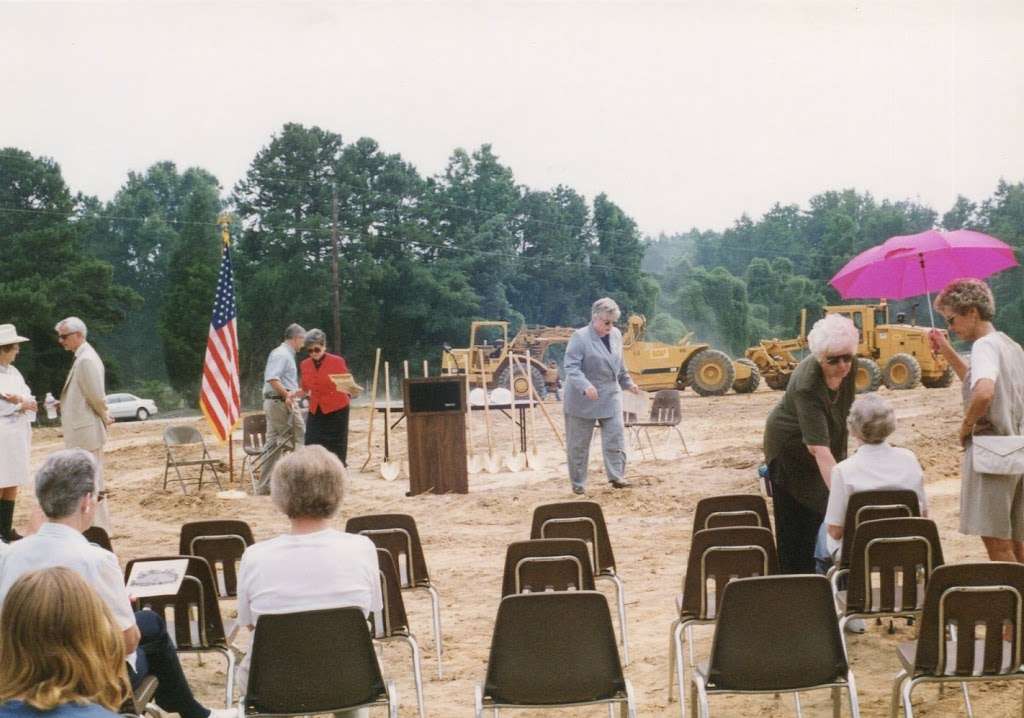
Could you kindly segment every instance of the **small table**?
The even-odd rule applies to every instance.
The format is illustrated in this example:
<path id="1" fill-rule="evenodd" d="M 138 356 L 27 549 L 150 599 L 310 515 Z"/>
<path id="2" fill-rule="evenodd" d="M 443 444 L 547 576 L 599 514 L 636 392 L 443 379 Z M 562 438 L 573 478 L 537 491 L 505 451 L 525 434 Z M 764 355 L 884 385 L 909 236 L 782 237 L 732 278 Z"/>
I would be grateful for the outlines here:
<path id="1" fill-rule="evenodd" d="M 471 404 L 468 407 L 473 411 L 483 411 L 489 409 L 499 411 L 518 425 L 520 433 L 520 445 L 523 452 L 527 452 L 526 414 L 526 410 L 537 402 L 526 399 L 517 399 L 511 402 L 492 403 L 488 406 Z M 386 402 L 376 404 L 376 411 L 383 413 L 388 411 L 400 414 L 399 418 L 394 421 L 390 428 L 395 428 L 405 417 L 403 402 L 392 400 L 389 406 Z M 518 420 L 511 417 L 507 411 L 515 409 L 518 413 Z"/>

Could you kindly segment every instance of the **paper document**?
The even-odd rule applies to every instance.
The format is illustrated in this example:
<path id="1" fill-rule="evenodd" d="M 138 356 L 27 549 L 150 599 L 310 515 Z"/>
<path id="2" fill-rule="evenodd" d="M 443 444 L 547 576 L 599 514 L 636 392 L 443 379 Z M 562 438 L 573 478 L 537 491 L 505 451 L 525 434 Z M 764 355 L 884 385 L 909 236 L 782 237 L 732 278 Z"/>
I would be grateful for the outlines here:
<path id="1" fill-rule="evenodd" d="M 133 564 L 127 583 L 127 590 L 130 596 L 141 598 L 156 596 L 176 595 L 186 574 L 188 565 L 188 559 L 170 559 L 158 561 L 148 561 Z"/>

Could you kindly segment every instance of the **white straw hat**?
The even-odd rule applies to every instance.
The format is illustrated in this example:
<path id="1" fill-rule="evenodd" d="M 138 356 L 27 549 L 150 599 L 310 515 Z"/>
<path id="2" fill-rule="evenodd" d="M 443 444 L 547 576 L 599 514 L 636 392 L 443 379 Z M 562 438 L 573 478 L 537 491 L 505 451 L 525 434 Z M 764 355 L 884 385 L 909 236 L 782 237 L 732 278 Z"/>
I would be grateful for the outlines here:
<path id="1" fill-rule="evenodd" d="M 30 341 L 29 339 L 18 335 L 13 324 L 2 324 L 0 327 L 0 346 L 3 346 L 11 344 Z"/>

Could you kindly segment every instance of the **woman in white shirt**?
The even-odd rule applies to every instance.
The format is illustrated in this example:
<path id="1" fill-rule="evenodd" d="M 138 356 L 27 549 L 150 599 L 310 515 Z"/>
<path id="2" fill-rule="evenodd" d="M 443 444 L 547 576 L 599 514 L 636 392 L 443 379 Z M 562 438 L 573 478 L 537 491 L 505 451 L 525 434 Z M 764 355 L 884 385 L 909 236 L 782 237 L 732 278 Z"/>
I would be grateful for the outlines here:
<path id="1" fill-rule="evenodd" d="M 18 488 L 29 483 L 29 459 L 31 447 L 31 424 L 35 417 L 37 403 L 19 371 L 12 365 L 20 350 L 20 344 L 29 340 L 18 335 L 13 324 L 2 324 L 0 328 L 0 456 L 4 457 L 0 465 L 0 541 L 9 542 L 18 536 L 12 529 L 14 509 Z"/>
<path id="2" fill-rule="evenodd" d="M 848 419 L 850 433 L 861 443 L 855 453 L 835 465 L 831 473 L 831 483 L 825 518 L 820 531 L 816 558 L 826 566 L 831 565 L 831 557 L 838 552 L 845 530 L 845 520 L 849 497 L 854 493 L 877 490 L 912 490 L 917 494 L 922 515 L 927 514 L 927 501 L 923 486 L 923 471 L 914 453 L 907 449 L 892 446 L 887 439 L 895 430 L 895 414 L 890 403 L 875 392 L 859 396 L 852 405 Z"/>
<path id="3" fill-rule="evenodd" d="M 378 561 L 374 544 L 364 536 L 344 533 L 330 526 L 331 521 L 338 511 L 342 499 L 345 470 L 340 460 L 322 446 L 314 445 L 299 449 L 278 462 L 271 477 L 271 500 L 289 518 L 290 532 L 248 547 L 241 560 L 238 581 L 238 621 L 253 630 L 260 615 L 289 613 L 357 605 L 365 614 L 382 612 L 382 600 Z M 239 669 L 239 684 L 245 689 L 248 677 L 248 654 Z"/>

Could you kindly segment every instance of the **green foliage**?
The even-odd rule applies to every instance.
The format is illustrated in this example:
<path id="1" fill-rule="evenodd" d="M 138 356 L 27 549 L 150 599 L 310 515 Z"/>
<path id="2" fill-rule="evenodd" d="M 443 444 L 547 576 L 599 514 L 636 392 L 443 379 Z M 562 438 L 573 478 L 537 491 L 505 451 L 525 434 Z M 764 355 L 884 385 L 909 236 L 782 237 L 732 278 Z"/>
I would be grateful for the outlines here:
<path id="1" fill-rule="evenodd" d="M 681 321 L 669 314 L 663 312 L 657 314 L 647 322 L 645 339 L 649 341 L 655 341 L 674 344 L 684 337 L 688 332 L 687 328 Z"/>

